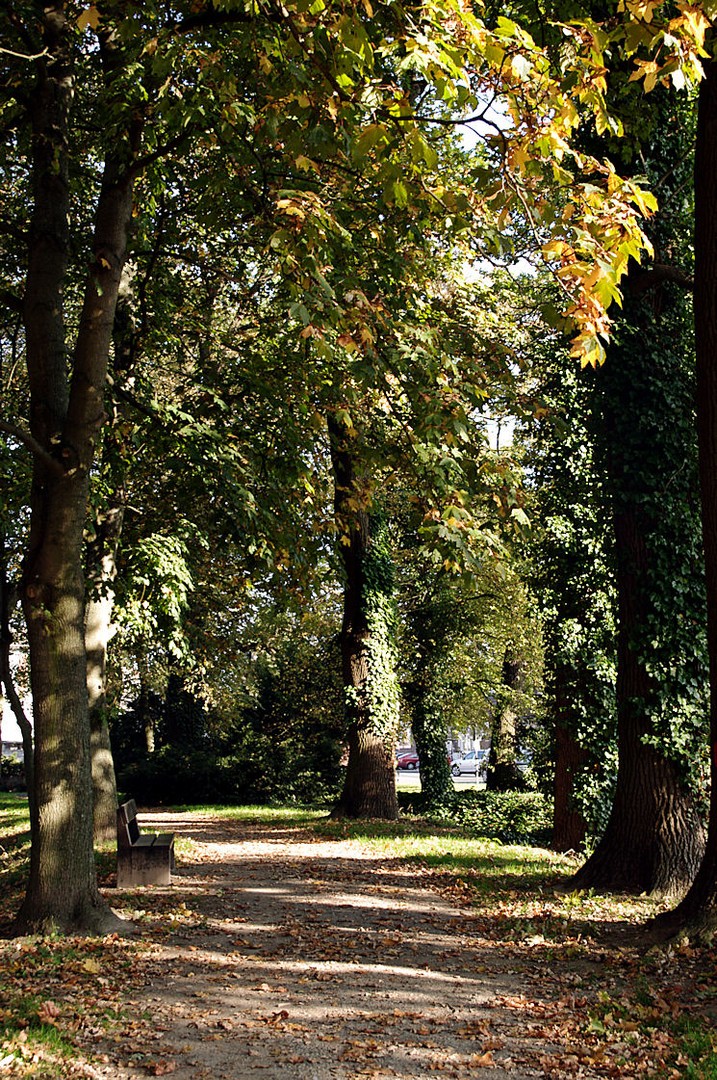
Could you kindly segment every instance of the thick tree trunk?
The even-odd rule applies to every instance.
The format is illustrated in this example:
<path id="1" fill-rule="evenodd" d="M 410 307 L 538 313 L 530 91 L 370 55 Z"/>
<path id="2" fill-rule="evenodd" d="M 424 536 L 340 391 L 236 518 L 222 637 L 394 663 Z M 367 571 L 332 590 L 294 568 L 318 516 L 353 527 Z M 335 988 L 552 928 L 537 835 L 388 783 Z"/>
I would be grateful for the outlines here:
<path id="1" fill-rule="evenodd" d="M 694 299 L 697 370 L 697 420 L 704 555 L 706 574 L 707 613 L 711 695 L 710 722 L 711 793 L 707 846 L 698 872 L 689 890 L 675 910 L 664 921 L 669 928 L 685 927 L 695 934 L 713 935 L 717 927 L 717 186 L 717 63 L 710 61 L 705 64 L 705 77 L 700 87 L 695 165 L 695 276 Z"/>
<path id="2" fill-rule="evenodd" d="M 96 211 L 92 263 L 87 279 L 71 373 L 67 371 L 63 303 L 68 253 L 68 223 L 71 206 L 67 160 L 67 137 L 73 82 L 69 44 L 75 29 L 59 1 L 42 9 L 47 54 L 37 62 L 37 83 L 33 96 L 33 210 L 30 235 L 25 314 L 27 362 L 31 399 L 31 428 L 39 449 L 34 460 L 30 542 L 23 570 L 23 606 L 28 627 L 35 734 L 35 788 L 38 826 L 32 847 L 30 874 L 26 895 L 16 922 L 19 933 L 51 928 L 79 932 L 104 932 L 122 925 L 99 895 L 94 864 L 91 762 L 85 641 L 85 592 L 82 562 L 91 467 L 97 430 L 103 421 L 103 398 L 114 313 L 131 212 L 132 187 L 128 169 L 134 143 L 118 144 L 106 163 Z M 118 62 L 112 40 L 103 41 L 104 62 L 110 69 Z"/>
<path id="3" fill-rule="evenodd" d="M 571 888 L 602 890 L 669 897 L 683 894 L 693 877 L 704 849 L 704 831 L 697 810 L 685 793 L 674 765 L 641 741 L 640 725 L 623 719 L 620 740 L 620 762 L 615 798 L 607 828 L 595 851 L 571 881 Z"/>
<path id="4" fill-rule="evenodd" d="M 113 840 L 116 836 L 117 786 L 109 733 L 106 705 L 106 672 L 107 650 L 112 633 L 112 615 L 114 599 L 113 583 L 116 575 L 116 552 L 122 525 L 123 511 L 121 505 L 107 509 L 96 528 L 96 534 L 88 553 L 88 564 L 91 576 L 91 592 L 87 602 L 85 622 L 85 640 L 87 660 L 87 678 L 93 793 L 93 828 L 95 843 Z"/>
<path id="5" fill-rule="evenodd" d="M 617 515 L 615 524 L 619 610 L 617 695 L 619 763 L 615 797 L 607 828 L 594 852 L 572 880 L 572 887 L 669 896 L 682 895 L 694 877 L 704 848 L 704 832 L 696 803 L 681 781 L 677 767 L 645 741 L 652 733 L 650 710 L 655 691 L 643 657 L 635 650 L 634 641 L 647 624 L 645 578 L 648 560 L 643 521 L 634 506 Z"/>
<path id="6" fill-rule="evenodd" d="M 343 790 L 333 816 L 396 819 L 398 812 L 393 754 L 398 719 L 397 702 L 392 701 L 395 678 L 390 630 L 387 623 L 392 607 L 392 582 L 375 563 L 371 574 L 371 563 L 375 541 L 368 512 L 361 508 L 351 452 L 346 433 L 332 416 L 329 427 L 335 486 L 335 512 L 340 538 L 340 549 L 345 572 L 344 609 L 341 633 L 342 670 L 347 704 L 349 753 Z"/>

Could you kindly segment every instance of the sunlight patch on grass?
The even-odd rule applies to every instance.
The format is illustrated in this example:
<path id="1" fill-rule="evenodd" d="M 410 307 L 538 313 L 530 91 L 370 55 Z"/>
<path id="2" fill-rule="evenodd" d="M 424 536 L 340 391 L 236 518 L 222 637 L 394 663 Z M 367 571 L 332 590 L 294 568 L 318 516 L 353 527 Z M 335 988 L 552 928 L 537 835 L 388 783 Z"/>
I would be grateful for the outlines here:
<path id="1" fill-rule="evenodd" d="M 29 829 L 29 807 L 26 797 L 12 793 L 0 792 L 0 837 L 4 838 Z"/>
<path id="2" fill-rule="evenodd" d="M 191 805 L 173 808 L 179 813 L 198 816 L 210 816 L 218 819 L 233 820 L 254 824 L 275 824 L 283 822 L 290 824 L 309 824 L 327 817 L 327 811 L 301 807 L 245 806 L 228 805 L 224 806 L 198 805 Z"/>

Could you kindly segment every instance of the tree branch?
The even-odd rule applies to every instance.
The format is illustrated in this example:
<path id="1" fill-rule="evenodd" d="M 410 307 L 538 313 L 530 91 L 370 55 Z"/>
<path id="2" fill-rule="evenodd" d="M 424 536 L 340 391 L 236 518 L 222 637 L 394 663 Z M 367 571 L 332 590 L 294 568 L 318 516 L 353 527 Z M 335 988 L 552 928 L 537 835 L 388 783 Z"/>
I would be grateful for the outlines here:
<path id="1" fill-rule="evenodd" d="M 651 268 L 628 279 L 625 286 L 627 291 L 634 296 L 640 295 L 651 289 L 655 288 L 664 282 L 671 282 L 690 292 L 694 290 L 694 278 L 678 268 L 664 264 L 655 264 Z"/>
<path id="2" fill-rule="evenodd" d="M 44 464 L 46 468 L 58 476 L 66 476 L 66 471 L 60 463 L 49 453 L 45 449 L 31 434 L 12 424 L 0 420 L 0 430 L 16 438 L 31 451 L 34 456 Z"/>
<path id="3" fill-rule="evenodd" d="M 182 34 L 197 29 L 207 29 L 235 23 L 246 23 L 256 21 L 256 16 L 250 12 L 235 10 L 217 10 L 210 4 L 207 10 L 197 12 L 188 16 L 176 23 L 170 28 L 173 33 Z"/>

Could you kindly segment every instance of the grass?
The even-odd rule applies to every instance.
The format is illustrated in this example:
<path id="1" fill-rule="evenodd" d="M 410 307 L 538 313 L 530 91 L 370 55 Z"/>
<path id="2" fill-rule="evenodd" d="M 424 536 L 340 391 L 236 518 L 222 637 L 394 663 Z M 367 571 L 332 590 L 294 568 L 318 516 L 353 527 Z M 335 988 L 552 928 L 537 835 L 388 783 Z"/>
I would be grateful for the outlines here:
<path id="1" fill-rule="evenodd" d="M 682 1076 L 683 1080 L 717 1080 L 717 1036 L 713 1028 L 703 1020 L 689 1019 L 676 1026 L 676 1035 L 678 1058 L 686 1067 Z"/>
<path id="2" fill-rule="evenodd" d="M 219 805 L 221 806 L 189 805 L 178 808 L 178 812 L 199 815 L 208 815 L 225 820 L 234 820 L 245 823 L 258 824 L 284 823 L 300 825 L 313 823 L 327 817 L 327 811 L 303 807 L 253 806 Z M 166 808 L 170 814 L 172 808 Z"/>

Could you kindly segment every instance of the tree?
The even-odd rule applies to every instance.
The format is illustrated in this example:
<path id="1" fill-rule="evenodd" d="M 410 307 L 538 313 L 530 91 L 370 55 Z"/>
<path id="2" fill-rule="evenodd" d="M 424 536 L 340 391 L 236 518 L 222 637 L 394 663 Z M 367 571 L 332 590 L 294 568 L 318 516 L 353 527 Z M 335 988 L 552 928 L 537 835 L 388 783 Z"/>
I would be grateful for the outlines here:
<path id="1" fill-rule="evenodd" d="M 694 304 L 697 381 L 696 403 L 700 485 L 707 600 L 707 631 L 711 695 L 710 714 L 710 735 L 711 787 L 707 845 L 698 871 L 686 895 L 665 921 L 669 929 L 687 927 L 691 932 L 711 936 L 717 923 L 717 695 L 714 690 L 717 685 L 717 493 L 715 489 L 717 474 L 717 340 L 715 333 L 717 310 L 717 288 L 714 275 L 717 264 L 717 211 L 714 188 L 711 178 L 717 165 L 717 64 L 711 59 L 705 64 L 705 77 L 700 85 L 694 171 L 695 193 L 695 275 Z"/>
<path id="2" fill-rule="evenodd" d="M 572 98 L 601 110 L 600 79 L 589 65 L 578 65 L 568 93 L 528 36 L 508 20 L 492 33 L 458 4 L 427 4 L 410 20 L 393 3 L 336 14 L 322 4 L 217 9 L 210 3 L 170 12 L 147 4 L 128 18 L 125 3 L 89 7 L 78 19 L 74 5 L 56 0 L 40 12 L 27 0 L 17 0 L 3 15 L 12 49 L 2 54 L 11 71 L 3 85 L 9 169 L 24 168 L 34 197 L 24 286 L 25 350 L 30 392 L 29 425 L 13 424 L 13 433 L 33 453 L 32 521 L 22 588 L 32 663 L 38 816 L 28 891 L 18 924 L 23 929 L 52 924 L 67 929 L 103 929 L 115 924 L 96 890 L 92 845 L 89 719 L 86 687 L 85 598 L 82 555 L 97 432 L 102 423 L 112 330 L 132 213 L 133 190 L 141 172 L 168 188 L 179 179 L 164 163 L 178 162 L 187 143 L 198 140 L 223 180 L 229 158 L 233 172 L 282 223 L 270 240 L 281 271 L 328 309 L 333 327 L 346 317 L 363 326 L 362 306 L 335 294 L 325 274 L 326 238 L 337 226 L 330 204 L 335 184 L 318 193 L 312 177 L 323 165 L 306 154 L 306 137 L 345 195 L 355 180 L 355 165 L 371 169 L 397 208 L 422 200 L 442 208 L 442 220 L 453 228 L 474 211 L 496 222 L 493 238 L 529 200 L 542 214 L 548 191 L 568 182 L 586 197 L 588 230 L 553 214 L 543 214 L 546 242 L 560 245 L 563 284 L 577 299 L 574 309 L 585 347 L 596 349 L 605 304 L 629 253 L 636 255 L 642 240 L 635 215 L 646 203 L 638 188 L 581 155 L 572 162 L 583 176 L 574 180 L 565 151 L 579 118 Z M 444 120 L 444 107 L 465 112 L 494 90 L 506 95 L 511 123 L 494 141 L 495 175 L 474 199 L 469 187 L 446 191 L 435 177 L 435 156 L 422 130 Z M 71 248 L 68 224 L 74 206 L 91 207 L 92 226 L 83 243 Z M 423 114 L 414 109 L 398 74 L 430 87 Z M 598 253 L 606 268 L 599 293 L 591 293 L 592 258 Z M 608 198 L 595 200 L 596 185 L 583 178 L 591 170 L 607 184 Z M 276 162 L 281 182 L 291 161 L 296 185 L 282 188 L 273 183 Z M 251 91 L 239 100 L 237 85 L 246 75 Z M 412 150 L 409 172 L 395 147 Z M 67 871 L 58 890 L 55 868 L 59 861 Z M 273 84 L 256 79 L 257 63 Z M 619 228 L 600 229 L 600 216 Z M 91 123 L 74 124 L 84 109 Z M 85 136 L 101 129 L 92 145 Z"/>
<path id="3" fill-rule="evenodd" d="M 595 449 L 613 521 L 617 598 L 617 711 L 619 762 L 613 809 L 601 842 L 574 879 L 578 885 L 671 895 L 683 893 L 695 875 L 704 842 L 699 803 L 699 739 L 706 708 L 705 643 L 698 628 L 704 622 L 700 566 L 700 529 L 693 494 L 697 483 L 692 405 L 694 394 L 689 296 L 679 285 L 632 266 L 626 282 L 624 303 L 605 365 L 596 373 L 595 390 L 602 421 Z M 623 170 L 647 167 L 662 205 L 649 226 L 657 265 L 689 266 L 689 179 L 692 110 L 672 91 L 662 87 L 638 104 L 616 70 L 613 75 L 613 103 L 635 132 L 610 148 Z M 633 109 L 639 108 L 640 127 L 629 124 Z"/>
<path id="4" fill-rule="evenodd" d="M 398 815 L 393 754 L 399 718 L 398 680 L 396 675 L 395 608 L 392 562 L 386 522 L 380 517 L 376 506 L 370 511 L 356 470 L 346 428 L 330 416 L 329 427 L 335 486 L 335 505 L 341 555 L 345 573 L 344 606 L 341 634 L 342 667 L 347 709 L 349 757 L 343 791 L 333 812 L 335 816 L 394 818 Z"/>
<path id="5" fill-rule="evenodd" d="M 616 766 L 615 741 L 615 608 L 612 542 L 604 478 L 595 461 L 597 410 L 591 369 L 581 372 L 566 360 L 563 337 L 545 327 L 531 344 L 533 389 L 539 408 L 521 424 L 520 438 L 525 442 L 527 467 L 535 488 L 532 530 L 525 548 L 529 583 L 537 599 L 545 649 L 545 718 L 553 733 L 554 779 L 554 816 L 552 844 L 558 851 L 581 850 L 587 838 L 592 841 L 604 832 L 612 799 Z"/>
<path id="6" fill-rule="evenodd" d="M 34 196 L 25 291 L 25 346 L 30 389 L 30 442 L 34 451 L 31 535 L 24 568 L 22 596 L 30 646 L 35 740 L 35 793 L 39 825 L 33 838 L 29 887 L 17 921 L 21 930 L 53 925 L 63 929 L 105 930 L 118 925 L 96 888 L 92 838 L 92 802 L 84 629 L 83 533 L 96 431 L 102 415 L 102 399 L 114 312 L 132 206 L 132 165 L 137 152 L 142 124 L 126 115 L 113 134 L 116 140 L 106 154 L 95 216 L 91 267 L 87 279 L 69 380 L 66 363 L 66 334 L 62 297 L 67 276 L 70 213 L 69 140 L 70 111 L 76 78 L 72 41 L 74 29 L 64 3 L 45 7 L 40 24 L 40 40 L 31 35 L 36 52 L 31 139 Z M 101 34 L 102 77 L 112 99 L 123 50 L 113 33 Z M 70 745 L 74 751 L 63 755 L 60 748 Z"/>

